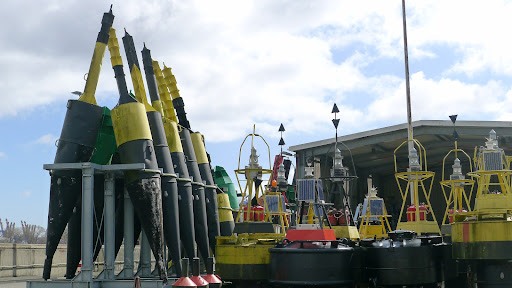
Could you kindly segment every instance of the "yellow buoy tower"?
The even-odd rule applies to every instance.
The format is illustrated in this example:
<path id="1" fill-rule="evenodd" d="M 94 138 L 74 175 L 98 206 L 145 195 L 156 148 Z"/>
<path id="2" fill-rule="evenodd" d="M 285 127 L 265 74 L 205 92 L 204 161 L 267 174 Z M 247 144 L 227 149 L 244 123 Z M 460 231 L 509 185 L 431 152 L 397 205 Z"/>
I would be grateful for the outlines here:
<path id="1" fill-rule="evenodd" d="M 267 184 L 272 172 L 270 168 L 270 149 L 264 138 L 255 132 L 255 126 L 253 132 L 246 136 L 240 148 L 238 167 L 235 173 L 242 195 L 242 202 L 236 217 L 234 231 L 232 236 L 217 236 L 216 259 L 216 266 L 217 272 L 222 279 L 231 281 L 244 287 L 250 283 L 267 279 L 270 260 L 269 248 L 273 247 L 285 237 L 285 221 L 280 221 L 281 225 L 271 223 L 273 213 L 269 211 L 265 195 L 269 196 Z M 262 139 L 268 149 L 269 168 L 263 168 L 259 163 L 259 156 L 253 142 L 257 136 Z M 249 164 L 244 167 L 240 167 L 242 150 L 246 140 L 251 137 L 251 144 Z M 261 195 L 262 202 L 256 204 Z"/>
<path id="2" fill-rule="evenodd" d="M 360 204 L 361 216 L 356 211 L 356 216 L 360 218 L 359 235 L 361 239 L 374 238 L 379 239 L 388 237 L 388 232 L 391 230 L 388 218 L 391 217 L 387 212 L 383 198 L 377 196 L 377 189 L 372 184 L 372 179 L 368 177 L 368 193 L 362 205 Z"/>
<path id="3" fill-rule="evenodd" d="M 496 132 L 491 130 L 484 146 L 476 148 L 474 156 L 475 171 L 467 174 L 476 178 L 477 184 L 474 207 L 470 212 L 455 212 L 452 227 L 453 256 L 466 265 L 467 274 L 471 276 L 470 281 L 477 283 L 479 287 L 509 287 L 512 270 L 512 228 L 512 192 L 510 184 L 512 172 L 509 168 L 507 158 L 503 149 L 499 148 Z"/>
<path id="4" fill-rule="evenodd" d="M 442 222 L 441 231 L 444 235 L 451 235 L 451 223 L 453 223 L 453 213 L 472 211 L 470 209 L 470 201 L 475 181 L 472 179 L 466 179 L 465 175 L 462 172 L 461 160 L 457 157 L 460 153 L 469 161 L 469 172 L 473 172 L 473 167 L 471 157 L 461 149 L 459 149 L 457 143 L 458 135 L 455 129 L 455 124 L 457 115 L 451 115 L 450 118 L 454 126 L 454 132 L 453 134 L 455 147 L 447 153 L 443 160 L 442 181 L 440 182 L 445 200 L 447 205 Z M 454 158 L 454 163 L 452 166 L 452 173 L 447 180 L 445 177 L 445 171 L 446 161 L 452 153 Z M 469 198 L 465 190 L 467 186 L 470 189 Z"/>

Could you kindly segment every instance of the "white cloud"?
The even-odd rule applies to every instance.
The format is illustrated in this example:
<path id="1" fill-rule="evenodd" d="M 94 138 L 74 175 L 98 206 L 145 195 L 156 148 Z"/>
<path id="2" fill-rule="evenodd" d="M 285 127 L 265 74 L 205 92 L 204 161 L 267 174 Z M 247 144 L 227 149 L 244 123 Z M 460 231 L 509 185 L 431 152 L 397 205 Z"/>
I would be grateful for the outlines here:
<path id="1" fill-rule="evenodd" d="M 52 134 L 47 134 L 43 135 L 34 141 L 32 142 L 36 144 L 47 145 L 55 145 L 55 144 L 58 139 L 58 137 Z"/>
<path id="2" fill-rule="evenodd" d="M 413 121 L 423 119 L 443 119 L 447 120 L 449 115 L 458 114 L 465 119 L 480 120 L 495 120 L 500 119 L 500 115 L 507 112 L 503 101 L 512 103 L 512 92 L 508 90 L 502 83 L 492 80 L 482 85 L 468 83 L 458 80 L 443 78 L 438 81 L 426 78 L 422 72 L 411 75 L 411 100 Z M 383 91 L 379 98 L 369 106 L 368 111 L 372 121 L 388 121 L 398 123 L 402 123 L 406 121 L 406 108 L 405 83 L 403 80 L 400 85 Z"/>
<path id="3" fill-rule="evenodd" d="M 424 47 L 420 49 L 428 50 L 428 47 L 437 44 L 448 44 L 460 58 L 450 71 L 465 74 L 472 76 L 476 73 L 488 71 L 497 74 L 504 74 L 512 77 L 512 69 L 510 63 L 512 56 L 509 52 L 512 47 L 512 42 L 507 35 L 506 27 L 512 26 L 512 20 L 509 16 L 512 12 L 512 3 L 508 1 L 489 1 L 485 2 L 473 0 L 471 1 L 453 0 L 449 1 L 418 1 L 410 2 L 412 22 L 409 37 L 410 42 L 415 46 Z"/>
<path id="4" fill-rule="evenodd" d="M 277 126 L 283 121 L 290 133 L 321 133 L 332 129 L 330 125 L 332 103 L 336 102 L 342 112 L 341 129 L 361 130 L 382 122 L 405 122 L 405 112 L 404 93 L 403 79 L 385 72 L 370 77 L 361 70 L 381 59 L 403 60 L 401 5 L 400 1 L 245 1 L 131 1 L 114 2 L 115 25 L 120 42 L 124 26 L 134 38 L 137 51 L 141 50 L 143 41 L 151 51 L 153 58 L 172 67 L 193 129 L 203 132 L 208 141 L 228 141 L 242 137 L 251 130 L 253 122 L 263 131 L 276 135 Z M 453 113 L 477 115 L 482 108 L 488 116 L 497 108 L 496 120 L 506 113 L 499 105 L 510 88 L 500 82 L 485 80 L 483 85 L 457 79 L 460 74 L 475 75 L 488 70 L 500 76 L 512 76 L 511 42 L 506 36 L 511 23 L 512 3 L 501 1 L 490 2 L 453 0 L 434 2 L 409 1 L 407 5 L 410 58 L 415 59 L 439 57 L 436 47 L 444 47 L 457 56 L 442 78 L 435 80 L 421 72 L 412 75 L 413 115 L 414 119 L 442 118 Z M 25 21 L 0 37 L 0 43 L 7 43 L 14 37 L 12 45 L 0 44 L 3 52 L 0 61 L 4 73 L 0 72 L 0 90 L 7 91 L 5 104 L 0 107 L 0 117 L 12 116 L 21 111 L 50 103 L 64 104 L 71 91 L 80 90 L 84 85 L 83 76 L 88 69 L 101 17 L 108 8 L 102 1 L 64 3 L 53 1 L 34 5 L 27 13 Z M 98 87 L 98 103 L 115 101 L 117 90 L 107 51 Z M 4 11 L 24 11 L 14 1 L 0 13 L 5 21 L 13 21 L 13 15 Z M 36 143 L 53 144 L 58 137 L 44 134 Z M 341 61 L 334 62 L 332 53 L 337 49 L 346 54 Z M 496 99 L 484 101 L 483 109 L 481 98 L 492 94 Z M 360 97 L 368 107 L 358 106 L 358 99 L 346 97 Z M 125 64 L 128 85 L 131 90 L 128 70 Z"/>
<path id="5" fill-rule="evenodd" d="M 0 158 L 4 158 L 8 156 L 7 155 L 5 152 L 0 152 Z"/>

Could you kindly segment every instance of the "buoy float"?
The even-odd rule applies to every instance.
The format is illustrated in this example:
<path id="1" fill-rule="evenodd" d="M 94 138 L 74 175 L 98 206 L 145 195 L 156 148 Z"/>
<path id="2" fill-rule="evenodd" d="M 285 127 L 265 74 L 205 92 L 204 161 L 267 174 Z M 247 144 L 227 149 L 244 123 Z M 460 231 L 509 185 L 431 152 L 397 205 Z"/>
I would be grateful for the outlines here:
<path id="1" fill-rule="evenodd" d="M 179 278 L 176 282 L 172 284 L 172 287 L 176 288 L 187 287 L 197 287 L 197 285 L 188 277 L 189 271 L 189 259 L 187 258 L 183 258 L 182 260 L 181 258 L 182 268 L 182 277 Z"/>

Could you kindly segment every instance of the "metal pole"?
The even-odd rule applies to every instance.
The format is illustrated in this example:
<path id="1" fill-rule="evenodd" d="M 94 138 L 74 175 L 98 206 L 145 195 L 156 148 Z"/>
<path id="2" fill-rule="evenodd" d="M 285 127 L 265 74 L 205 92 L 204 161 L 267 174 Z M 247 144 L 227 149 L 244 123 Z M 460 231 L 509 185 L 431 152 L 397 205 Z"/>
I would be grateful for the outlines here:
<path id="1" fill-rule="evenodd" d="M 336 153 L 338 137 L 337 128 L 336 129 L 335 144 L 334 153 Z"/>
<path id="2" fill-rule="evenodd" d="M 12 275 L 13 277 L 17 277 L 17 259 L 17 247 L 16 243 L 13 243 L 13 271 Z"/>
<path id="3" fill-rule="evenodd" d="M 140 261 L 138 269 L 136 276 L 141 276 L 139 277 L 146 278 L 151 277 L 151 248 L 148 240 L 147 235 L 143 229 L 142 230 L 141 236 L 140 253 Z"/>
<path id="4" fill-rule="evenodd" d="M 114 181 L 115 183 L 115 178 L 113 172 L 106 172 L 105 175 L 105 196 L 104 203 L 105 225 L 105 262 L 104 275 L 105 279 L 114 280 L 115 250 L 115 237 L 114 233 L 115 229 L 115 202 L 114 198 L 115 188 Z"/>
<path id="5" fill-rule="evenodd" d="M 134 215 L 132 202 L 126 189 L 124 191 L 124 220 L 123 227 L 124 235 L 124 263 L 123 270 L 118 274 L 117 279 L 133 279 L 134 275 Z"/>
<path id="6" fill-rule="evenodd" d="M 402 0 L 403 31 L 404 47 L 405 69 L 406 91 L 407 112 L 408 130 L 408 146 L 407 144 L 408 150 L 409 155 L 414 147 L 414 143 L 412 142 L 413 138 L 413 132 L 411 110 L 410 88 L 409 75 L 408 50 L 407 40 L 406 19 L 405 4 L 405 0 Z M 415 195 L 413 183 L 409 182 L 410 187 L 411 204 L 415 205 Z"/>
<path id="7" fill-rule="evenodd" d="M 408 139 L 409 141 L 413 139 L 413 133 L 412 122 L 411 109 L 410 90 L 409 75 L 408 52 L 407 38 L 406 23 L 405 0 L 402 0 L 403 27 L 404 43 L 405 70 L 406 84 L 406 88 L 407 110 L 408 132 Z M 408 147 L 410 151 L 411 145 L 414 143 L 410 142 Z"/>
<path id="8" fill-rule="evenodd" d="M 92 283 L 93 261 L 93 214 L 94 204 L 93 206 L 94 169 L 89 162 L 86 163 L 82 163 L 82 212 L 81 210 L 82 218 L 82 233 L 81 237 L 82 241 L 81 254 L 82 264 L 81 271 L 77 279 L 82 282 Z"/>

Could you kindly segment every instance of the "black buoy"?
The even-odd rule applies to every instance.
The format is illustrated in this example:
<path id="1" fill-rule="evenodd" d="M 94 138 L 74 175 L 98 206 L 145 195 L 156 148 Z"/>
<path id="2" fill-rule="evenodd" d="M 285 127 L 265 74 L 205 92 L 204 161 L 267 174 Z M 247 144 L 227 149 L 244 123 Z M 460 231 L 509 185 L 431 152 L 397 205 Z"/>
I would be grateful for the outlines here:
<path id="1" fill-rule="evenodd" d="M 215 254 L 216 237 L 220 236 L 220 227 L 217 194 L 218 190 L 213 179 L 209 158 L 206 151 L 203 137 L 200 133 L 196 132 L 191 134 L 191 137 L 196 157 L 197 157 L 197 163 L 200 173 L 202 179 L 205 183 L 206 210 L 207 216 L 208 230 L 209 246 Z"/>
<path id="2" fill-rule="evenodd" d="M 160 180 L 160 176 L 150 128 L 143 104 L 138 102 L 129 95 L 126 85 L 122 62 L 119 52 L 119 46 L 114 29 L 111 29 L 109 44 L 112 65 L 114 70 L 120 96 L 118 104 L 112 111 L 112 120 L 121 162 L 125 164 L 136 163 L 144 163 L 146 169 L 139 171 L 125 171 L 125 187 L 133 203 L 135 213 L 140 221 L 142 228 L 146 234 L 156 262 L 156 267 L 162 280 L 167 283 L 167 275 L 163 259 L 163 247 L 162 206 Z"/>
<path id="3" fill-rule="evenodd" d="M 432 236 L 418 237 L 415 232 L 404 230 L 396 230 L 388 233 L 390 238 L 372 242 L 368 246 L 366 252 L 366 267 L 370 278 L 378 285 L 384 286 L 405 285 L 418 285 L 438 283 L 438 276 L 439 256 L 436 250 L 434 244 L 439 244 L 443 241 L 440 236 Z"/>
<path id="4" fill-rule="evenodd" d="M 112 25 L 114 18 L 111 10 L 103 15 L 101 29 L 98 35 L 92 59 L 84 92 L 78 100 L 68 100 L 67 110 L 58 144 L 54 163 L 71 163 L 90 162 L 92 156 L 97 135 L 101 124 L 103 108 L 97 105 L 94 96 L 104 55 L 109 37 L 109 30 Z M 46 254 L 43 270 L 43 279 L 49 279 L 54 255 L 66 226 L 80 197 L 82 188 L 82 170 L 56 170 L 51 172 L 51 181 L 47 231 Z"/>
<path id="5" fill-rule="evenodd" d="M 317 286 L 321 287 L 350 285 L 353 281 L 353 276 L 350 269 L 351 259 L 353 256 L 353 248 L 349 247 L 335 240 L 322 242 L 310 241 L 296 241 L 274 248 L 270 248 L 270 275 L 269 282 L 280 285 L 296 285 Z"/>
<path id="6" fill-rule="evenodd" d="M 148 103 L 144 88 L 144 84 L 141 81 L 142 77 L 133 39 L 126 31 L 123 41 L 134 85 L 137 97 L 144 105 L 153 140 L 158 167 L 163 169 L 163 173 L 161 178 L 162 196 L 163 222 L 165 241 L 170 251 L 177 277 L 181 277 L 182 270 L 181 263 L 181 250 L 178 210 L 178 187 L 176 177 L 170 152 L 167 142 L 161 113 L 155 109 Z M 156 90 L 156 84 L 154 80 L 153 70 L 150 52 L 145 46 L 142 52 L 146 73 L 150 95 L 153 101 L 160 101 Z M 147 74 L 151 71 L 150 75 Z"/>
<path id="7" fill-rule="evenodd" d="M 167 141 L 170 151 L 176 174 L 178 175 L 178 195 L 179 221 L 181 241 L 183 245 L 186 255 L 190 260 L 197 256 L 195 245 L 195 232 L 192 189 L 192 184 L 186 163 L 182 145 L 179 134 L 177 120 L 169 91 L 162 72 L 157 61 L 153 61 L 153 66 L 158 84 L 160 96 L 162 101 L 162 109 L 165 115 L 164 126 L 166 133 Z"/>
<path id="8" fill-rule="evenodd" d="M 190 129 L 190 124 L 186 116 L 184 102 L 176 86 L 176 80 L 170 69 L 164 66 L 163 74 L 168 84 L 169 90 L 173 98 L 172 102 L 175 108 L 179 123 L 182 128 L 179 134 L 182 142 L 183 152 L 186 158 L 186 165 L 192 184 L 194 220 L 195 238 L 198 250 L 205 263 L 209 255 L 209 246 L 208 231 L 206 209 L 205 186 L 203 183 L 191 138 Z"/>

